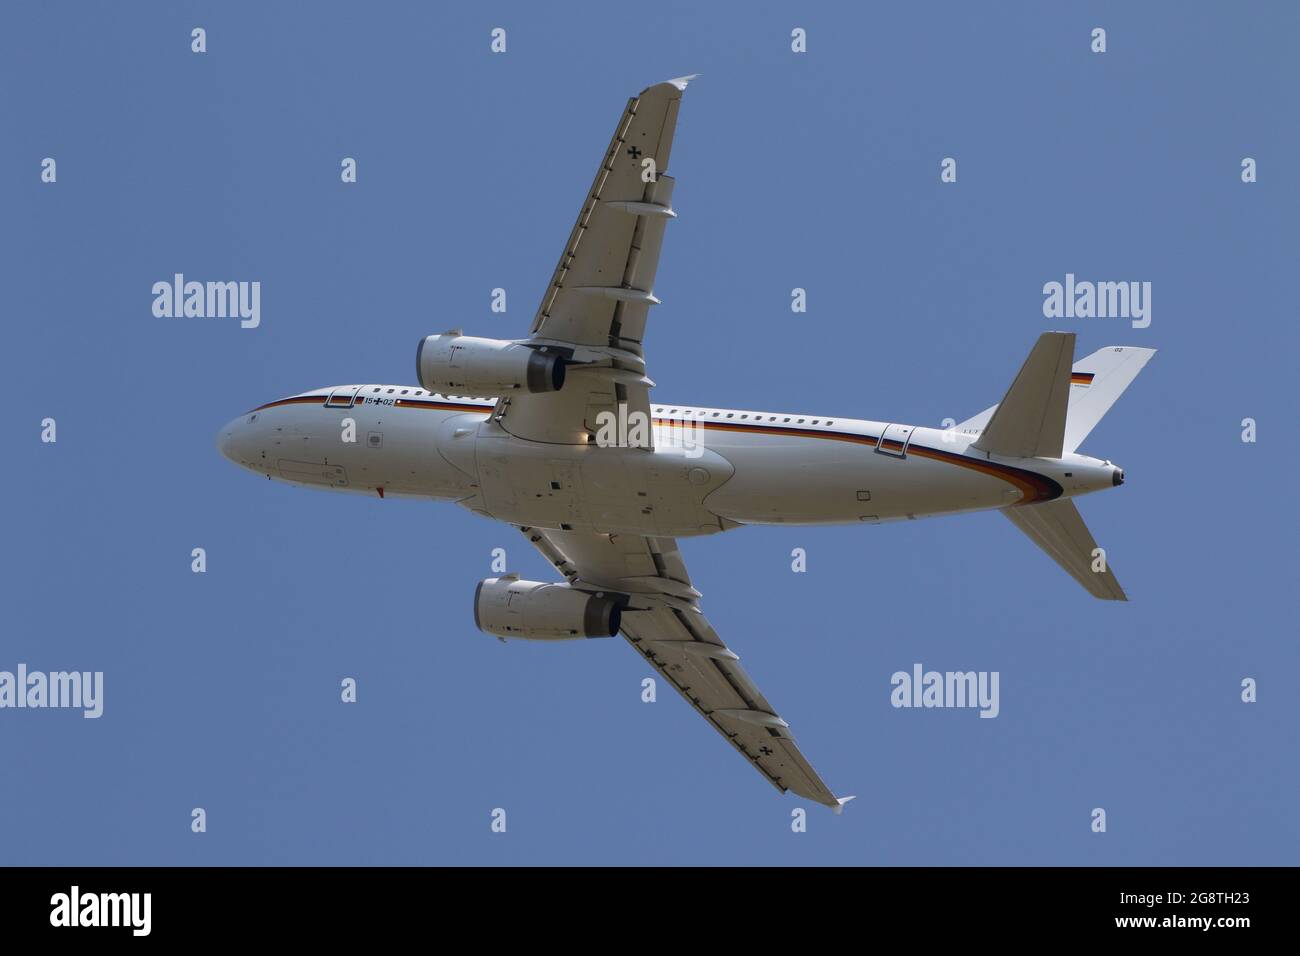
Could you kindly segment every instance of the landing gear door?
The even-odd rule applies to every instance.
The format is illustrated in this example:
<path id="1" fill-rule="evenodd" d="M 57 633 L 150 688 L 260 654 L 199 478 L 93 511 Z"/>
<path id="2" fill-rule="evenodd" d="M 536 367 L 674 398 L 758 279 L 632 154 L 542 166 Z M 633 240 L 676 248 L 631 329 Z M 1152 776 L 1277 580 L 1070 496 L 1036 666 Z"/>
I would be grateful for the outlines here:
<path id="1" fill-rule="evenodd" d="M 891 424 L 884 430 L 876 447 L 876 452 L 898 458 L 905 458 L 906 450 L 912 434 L 913 427 L 909 425 Z"/>

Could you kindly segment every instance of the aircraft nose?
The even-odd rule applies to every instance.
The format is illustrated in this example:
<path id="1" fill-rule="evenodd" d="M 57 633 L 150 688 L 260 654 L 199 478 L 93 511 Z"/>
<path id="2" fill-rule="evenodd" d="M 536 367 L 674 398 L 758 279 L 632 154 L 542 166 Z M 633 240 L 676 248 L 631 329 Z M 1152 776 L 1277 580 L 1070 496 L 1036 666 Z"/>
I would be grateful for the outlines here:
<path id="1" fill-rule="evenodd" d="M 216 448 L 226 459 L 245 467 L 251 460 L 249 441 L 249 430 L 246 420 L 242 417 L 230 421 L 219 430 L 216 437 Z"/>
<path id="2" fill-rule="evenodd" d="M 227 459 L 234 460 L 232 454 L 234 434 L 233 435 L 235 422 L 230 422 L 223 426 L 216 435 L 216 446 L 221 455 Z"/>

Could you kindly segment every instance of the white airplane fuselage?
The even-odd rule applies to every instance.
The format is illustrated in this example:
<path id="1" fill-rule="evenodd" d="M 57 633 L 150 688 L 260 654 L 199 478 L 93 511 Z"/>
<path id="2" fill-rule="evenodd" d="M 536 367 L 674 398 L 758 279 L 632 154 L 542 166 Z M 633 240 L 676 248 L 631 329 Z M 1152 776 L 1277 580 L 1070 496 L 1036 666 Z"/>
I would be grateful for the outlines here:
<path id="1" fill-rule="evenodd" d="M 228 423 L 218 434 L 219 451 L 237 464 L 272 479 L 339 491 L 454 501 L 490 518 L 534 528 L 679 537 L 712 533 L 745 524 L 858 524 L 1008 507 L 1085 494 L 1123 483 L 1123 471 L 1110 463 L 1074 453 L 1060 458 L 1003 459 L 969 447 L 979 434 L 849 418 L 693 407 L 661 403 L 652 406 L 654 449 L 543 443 L 516 438 L 492 419 L 493 400 L 435 395 L 414 386 L 365 385 L 321 389 L 266 404 Z"/>

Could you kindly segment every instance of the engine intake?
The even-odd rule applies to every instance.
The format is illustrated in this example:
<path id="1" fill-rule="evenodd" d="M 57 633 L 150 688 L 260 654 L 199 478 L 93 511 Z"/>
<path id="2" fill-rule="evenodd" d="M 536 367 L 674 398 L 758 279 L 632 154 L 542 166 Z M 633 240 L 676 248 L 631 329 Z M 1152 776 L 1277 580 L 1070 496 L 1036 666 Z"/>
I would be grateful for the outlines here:
<path id="1" fill-rule="evenodd" d="M 466 336 L 454 332 L 428 336 L 420 342 L 417 352 L 417 376 L 422 387 L 431 392 L 441 393 L 456 392 L 482 397 L 496 397 L 513 391 L 542 392 L 560 391 L 565 381 L 566 361 L 562 355 L 533 348 L 518 342 Z"/>
<path id="2" fill-rule="evenodd" d="M 562 640 L 589 637 L 608 637 L 619 633 L 623 600 L 619 595 L 581 591 L 565 583 L 544 583 L 509 577 L 485 579 L 477 587 L 474 601 L 475 623 L 480 630 L 497 636 L 533 640 Z"/>

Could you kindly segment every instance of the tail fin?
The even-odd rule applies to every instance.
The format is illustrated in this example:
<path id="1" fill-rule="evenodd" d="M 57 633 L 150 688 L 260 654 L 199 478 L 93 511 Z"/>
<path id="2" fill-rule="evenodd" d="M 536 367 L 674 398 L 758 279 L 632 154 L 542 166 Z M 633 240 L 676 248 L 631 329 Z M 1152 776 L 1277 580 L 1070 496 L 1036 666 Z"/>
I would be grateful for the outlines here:
<path id="1" fill-rule="evenodd" d="M 1004 509 L 1003 513 L 1035 543 L 1095 597 L 1105 600 L 1127 601 L 1125 593 L 1104 559 L 1094 555 L 1097 545 L 1073 502 L 1068 499 L 1058 499 L 1050 502 Z M 1095 562 L 1100 562 L 1102 570 L 1094 571 Z"/>
<path id="2" fill-rule="evenodd" d="M 1106 347 L 1080 360 L 1073 366 L 1064 441 L 1064 452 L 1074 452 L 1135 378 L 1155 353 L 1154 349 L 1131 347 Z"/>
<path id="3" fill-rule="evenodd" d="M 1061 364 L 1073 356 L 1074 334 L 1051 332 L 1042 334 L 1002 402 L 953 427 L 957 432 L 980 432 L 972 448 L 1010 457 L 1057 457 L 1075 451 L 1155 353 L 1154 349 L 1131 347 L 1106 347 L 1074 363 L 1068 377 L 1062 374 Z"/>
<path id="4" fill-rule="evenodd" d="M 1024 458 L 1033 457 L 1061 458 L 1064 441 L 1075 337 L 1074 333 L 1048 332 L 1040 336 L 1002 401 L 994 410 L 987 426 L 971 447 L 1000 456 Z"/>

